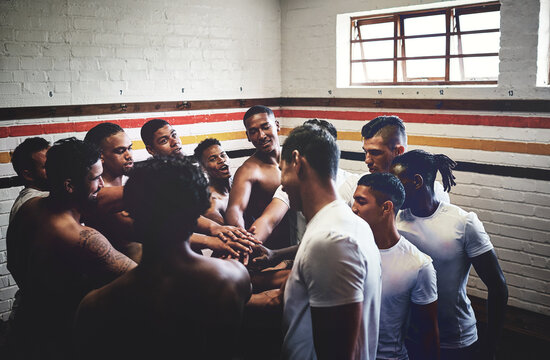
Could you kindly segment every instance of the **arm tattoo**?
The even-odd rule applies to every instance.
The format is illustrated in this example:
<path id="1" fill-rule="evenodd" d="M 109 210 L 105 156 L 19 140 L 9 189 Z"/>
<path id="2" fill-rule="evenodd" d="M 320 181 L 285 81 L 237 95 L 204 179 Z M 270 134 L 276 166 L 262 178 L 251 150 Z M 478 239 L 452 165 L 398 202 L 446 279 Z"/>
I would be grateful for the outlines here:
<path id="1" fill-rule="evenodd" d="M 121 274 L 127 271 L 132 262 L 131 260 L 121 253 L 116 250 L 101 233 L 93 229 L 85 229 L 80 232 L 78 246 L 87 251 L 90 256 L 105 266 L 107 271 Z"/>

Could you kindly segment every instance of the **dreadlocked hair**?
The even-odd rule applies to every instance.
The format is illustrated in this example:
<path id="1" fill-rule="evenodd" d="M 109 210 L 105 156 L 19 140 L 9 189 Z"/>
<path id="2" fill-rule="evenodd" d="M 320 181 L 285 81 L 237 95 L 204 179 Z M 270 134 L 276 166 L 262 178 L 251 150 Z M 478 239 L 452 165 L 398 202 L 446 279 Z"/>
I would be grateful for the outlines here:
<path id="1" fill-rule="evenodd" d="M 420 174 L 423 178 L 425 183 L 433 189 L 435 178 L 438 170 L 442 177 L 443 187 L 446 192 L 450 192 L 452 186 L 456 186 L 455 177 L 452 170 L 456 167 L 457 163 L 444 154 L 432 154 L 422 150 L 411 150 L 397 157 L 392 161 L 392 165 L 399 164 L 406 168 L 406 174 Z"/>

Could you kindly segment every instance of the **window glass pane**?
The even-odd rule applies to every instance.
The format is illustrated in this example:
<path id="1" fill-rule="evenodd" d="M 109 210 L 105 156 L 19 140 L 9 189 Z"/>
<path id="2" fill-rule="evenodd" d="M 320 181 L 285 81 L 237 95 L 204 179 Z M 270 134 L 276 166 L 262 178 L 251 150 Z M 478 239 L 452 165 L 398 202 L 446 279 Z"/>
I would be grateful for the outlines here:
<path id="1" fill-rule="evenodd" d="M 404 35 L 407 36 L 427 34 L 438 33 L 446 33 L 445 15 L 441 14 L 442 15 L 421 16 L 417 17 L 407 18 L 404 21 Z"/>
<path id="2" fill-rule="evenodd" d="M 425 81 L 444 80 L 445 72 L 445 59 L 428 59 L 426 60 L 406 60 L 405 64 L 406 66 L 406 74 L 407 78 L 403 81 Z M 401 65 L 401 61 L 397 63 L 399 68 Z"/>
<path id="3" fill-rule="evenodd" d="M 499 60 L 497 56 L 492 57 L 477 57 L 457 59 L 457 58 L 450 59 L 450 81 L 470 81 L 493 80 L 497 80 L 499 72 Z M 463 62 L 463 72 L 462 74 L 460 60 Z"/>
<path id="4" fill-rule="evenodd" d="M 372 59 L 393 58 L 394 50 L 394 40 L 388 41 L 380 41 L 357 43 L 352 43 L 352 59 L 355 60 L 363 59 L 362 55 L 364 55 L 364 59 Z M 361 44 L 363 48 L 363 54 L 361 54 Z"/>
<path id="5" fill-rule="evenodd" d="M 362 39 L 389 38 L 387 37 L 394 38 L 394 21 L 374 24 L 363 25 L 360 27 Z"/>
<path id="6" fill-rule="evenodd" d="M 459 15 L 460 29 L 462 31 L 466 31 L 487 29 L 491 29 L 500 28 L 500 11 L 491 11 L 493 12 L 471 14 Z"/>
<path id="7" fill-rule="evenodd" d="M 361 82 L 393 82 L 393 61 L 381 61 L 379 62 L 357 63 L 352 63 L 352 82 L 356 83 Z M 366 74 L 364 73 L 366 68 Z"/>
<path id="8" fill-rule="evenodd" d="M 445 36 L 441 36 L 437 37 L 423 38 L 409 39 L 405 39 L 405 53 L 406 57 L 426 56 L 437 55 L 445 55 Z"/>
<path id="9" fill-rule="evenodd" d="M 498 53 L 500 45 L 500 33 L 483 33 L 479 34 L 461 35 L 462 47 L 462 52 L 459 52 L 458 41 L 458 36 L 451 36 L 451 55 L 462 54 L 491 53 Z"/>

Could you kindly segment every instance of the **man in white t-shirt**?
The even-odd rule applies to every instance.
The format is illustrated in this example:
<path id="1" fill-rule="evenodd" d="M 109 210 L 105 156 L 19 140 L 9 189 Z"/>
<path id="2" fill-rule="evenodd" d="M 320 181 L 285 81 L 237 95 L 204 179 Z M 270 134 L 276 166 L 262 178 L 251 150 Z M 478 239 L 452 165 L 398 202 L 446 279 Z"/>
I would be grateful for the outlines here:
<path id="1" fill-rule="evenodd" d="M 488 320 L 486 340 L 480 349 L 482 359 L 494 359 L 497 345 L 504 317 L 508 294 L 505 280 L 489 237 L 475 213 L 467 212 L 456 206 L 438 201 L 434 194 L 433 185 L 437 171 L 441 172 L 443 185 L 447 191 L 455 184 L 452 169 L 457 164 L 443 154 L 433 155 L 421 150 L 413 150 L 395 158 L 392 165 L 391 172 L 400 178 L 406 192 L 406 199 L 397 218 L 398 231 L 422 251 L 431 257 L 437 273 L 438 295 L 438 316 L 441 352 L 441 359 L 469 359 L 474 357 L 478 347 L 477 340 L 476 319 L 466 292 L 468 276 L 471 264 L 488 289 Z"/>
<path id="2" fill-rule="evenodd" d="M 361 134 L 363 138 L 363 144 L 362 148 L 365 153 L 365 162 L 368 167 L 370 173 L 383 172 L 389 172 L 392 161 L 395 157 L 402 154 L 407 151 L 407 136 L 405 126 L 402 120 L 398 117 L 394 115 L 388 116 L 383 115 L 371 120 L 362 127 Z M 442 202 L 450 203 L 449 195 L 444 190 L 439 182 L 434 182 L 434 188 L 435 194 L 437 199 Z"/>
<path id="3" fill-rule="evenodd" d="M 380 316 L 380 331 L 377 355 L 377 359 L 409 359 L 404 340 L 408 329 L 408 315 L 411 314 L 410 324 L 420 332 L 422 346 L 421 359 L 439 359 L 439 339 L 437 319 L 437 294 L 436 273 L 430 257 L 421 252 L 398 232 L 395 222 L 396 215 L 405 199 L 405 193 L 400 180 L 390 173 L 375 173 L 361 177 L 354 195 L 355 201 L 351 210 L 368 223 L 372 229 L 376 243 L 380 251 L 382 270 L 382 300 Z"/>
<path id="4" fill-rule="evenodd" d="M 369 225 L 354 215 L 349 207 L 337 195 L 334 185 L 340 152 L 335 140 L 330 134 L 318 127 L 301 126 L 294 129 L 285 141 L 281 156 L 281 180 L 284 190 L 289 196 L 290 204 L 293 209 L 302 211 L 308 224 L 284 292 L 283 328 L 285 333 L 282 352 L 282 359 L 374 359 L 376 355 L 380 310 L 381 279 L 380 256 Z"/>
<path id="5" fill-rule="evenodd" d="M 11 223 L 19 209 L 27 200 L 36 197 L 44 197 L 49 196 L 47 178 L 45 168 L 47 150 L 50 148 L 49 142 L 41 137 L 32 137 L 26 139 L 16 147 L 12 154 L 11 159 L 12 164 L 19 178 L 23 182 L 24 187 L 20 192 L 11 209 L 9 219 L 9 223 Z"/>

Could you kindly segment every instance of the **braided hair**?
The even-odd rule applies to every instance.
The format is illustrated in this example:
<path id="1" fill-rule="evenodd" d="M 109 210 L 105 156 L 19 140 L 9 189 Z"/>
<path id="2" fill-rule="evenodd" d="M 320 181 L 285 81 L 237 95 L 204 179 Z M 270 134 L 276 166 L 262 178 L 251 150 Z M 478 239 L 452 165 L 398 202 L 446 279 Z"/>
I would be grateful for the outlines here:
<path id="1" fill-rule="evenodd" d="M 443 154 L 432 154 L 422 150 L 412 150 L 396 157 L 392 162 L 392 165 L 400 164 L 407 169 L 407 173 L 412 174 L 419 174 L 423 177 L 424 181 L 429 187 L 433 189 L 435 178 L 438 170 L 442 177 L 443 186 L 445 191 L 449 192 L 452 186 L 456 186 L 455 177 L 452 170 L 456 167 L 456 162 L 451 159 L 447 156 Z"/>

